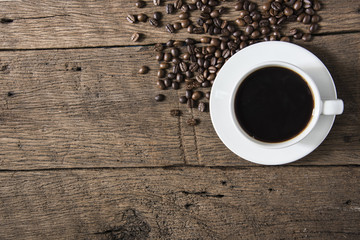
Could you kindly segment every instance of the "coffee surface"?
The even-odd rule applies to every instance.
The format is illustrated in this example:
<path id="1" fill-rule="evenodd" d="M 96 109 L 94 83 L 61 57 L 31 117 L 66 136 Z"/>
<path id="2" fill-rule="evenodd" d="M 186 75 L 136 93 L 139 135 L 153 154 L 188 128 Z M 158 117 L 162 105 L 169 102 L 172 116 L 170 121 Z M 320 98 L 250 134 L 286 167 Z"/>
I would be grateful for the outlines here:
<path id="1" fill-rule="evenodd" d="M 235 97 L 234 107 L 237 120 L 243 129 L 251 136 L 260 141 L 274 143 L 288 140 L 298 135 L 307 125 L 311 118 L 314 105 L 312 93 L 307 84 L 301 76 L 289 69 L 281 67 L 266 67 L 256 71 L 251 74 L 240 84 Z"/>

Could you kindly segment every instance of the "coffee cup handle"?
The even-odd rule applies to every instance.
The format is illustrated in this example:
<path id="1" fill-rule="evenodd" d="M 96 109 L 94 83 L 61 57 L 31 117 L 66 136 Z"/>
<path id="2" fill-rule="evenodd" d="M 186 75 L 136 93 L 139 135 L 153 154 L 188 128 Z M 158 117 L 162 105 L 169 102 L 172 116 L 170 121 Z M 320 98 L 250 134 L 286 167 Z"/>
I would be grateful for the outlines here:
<path id="1" fill-rule="evenodd" d="M 335 100 L 323 100 L 322 103 L 322 114 L 325 115 L 339 115 L 343 113 L 344 108 L 344 104 L 342 100 L 341 99 L 337 99 Z"/>

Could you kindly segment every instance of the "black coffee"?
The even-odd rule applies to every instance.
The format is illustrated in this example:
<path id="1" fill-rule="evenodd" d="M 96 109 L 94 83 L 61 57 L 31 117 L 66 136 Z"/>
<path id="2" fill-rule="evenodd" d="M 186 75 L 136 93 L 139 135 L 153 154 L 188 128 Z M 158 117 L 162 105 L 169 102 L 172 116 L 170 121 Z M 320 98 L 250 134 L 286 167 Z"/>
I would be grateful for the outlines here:
<path id="1" fill-rule="evenodd" d="M 251 136 L 260 141 L 274 143 L 288 140 L 299 134 L 307 125 L 311 118 L 314 105 L 312 93 L 304 79 L 292 70 L 281 67 L 265 67 L 254 72 L 247 77 L 240 85 L 236 93 L 234 106 L 237 119 L 242 128 Z"/>

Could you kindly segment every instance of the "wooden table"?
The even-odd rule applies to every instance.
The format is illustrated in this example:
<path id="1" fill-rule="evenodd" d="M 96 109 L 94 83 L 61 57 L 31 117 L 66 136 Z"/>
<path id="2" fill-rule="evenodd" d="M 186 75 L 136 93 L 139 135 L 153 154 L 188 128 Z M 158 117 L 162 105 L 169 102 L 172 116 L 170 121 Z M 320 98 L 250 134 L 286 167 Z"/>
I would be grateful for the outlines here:
<path id="1" fill-rule="evenodd" d="M 345 113 L 337 118 L 332 130 L 321 146 L 308 156 L 292 164 L 273 167 L 252 164 L 236 156 L 225 147 L 214 132 L 208 112 L 190 111 L 176 100 L 185 90 L 165 91 L 167 101 L 156 103 L 153 98 L 160 91 L 156 87 L 156 70 L 158 66 L 154 58 L 153 44 L 171 39 L 182 39 L 191 36 L 183 30 L 174 36 L 166 32 L 163 27 L 155 29 L 148 24 L 130 24 L 125 19 L 128 13 L 145 13 L 150 15 L 155 11 L 164 11 L 164 6 L 156 7 L 148 0 L 145 9 L 135 9 L 135 1 L 56 1 L 0 1 L 1 10 L 0 73 L 0 239 L 274 239 L 360 239 L 360 66 L 360 5 L 358 0 L 323 0 L 321 29 L 311 42 L 295 42 L 315 53 L 325 64 L 333 76 L 339 96 L 345 103 Z M 136 30 L 146 35 L 139 44 L 131 42 L 130 36 Z M 192 117 L 199 118 L 201 123 L 194 127 L 186 125 L 186 120 Z M 151 71 L 146 75 L 136 74 L 140 65 L 148 65 Z M 172 109 L 180 109 L 184 114 L 180 117 L 173 117 L 168 113 Z M 177 14 L 164 16 L 164 22 L 175 19 Z M 233 20 L 238 13 L 231 11 L 226 16 Z M 233 1 L 224 3 L 225 7 L 233 5 Z"/>

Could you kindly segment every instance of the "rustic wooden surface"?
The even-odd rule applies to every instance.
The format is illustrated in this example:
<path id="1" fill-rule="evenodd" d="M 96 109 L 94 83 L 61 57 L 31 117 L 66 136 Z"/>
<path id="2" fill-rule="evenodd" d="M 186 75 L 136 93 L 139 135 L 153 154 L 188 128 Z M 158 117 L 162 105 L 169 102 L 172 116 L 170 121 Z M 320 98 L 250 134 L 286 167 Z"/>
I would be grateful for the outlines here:
<path id="1" fill-rule="evenodd" d="M 156 29 L 145 23 L 131 25 L 124 19 L 128 13 L 164 11 L 165 6 L 155 7 L 149 0 L 145 9 L 136 9 L 133 1 L 15 1 L 0 1 L 0 218 L 0 239 L 287 239 L 360 239 L 359 165 L 360 153 L 360 6 L 357 0 L 337 1 L 333 0 L 323 1 L 324 7 L 319 13 L 322 18 L 320 31 L 310 43 L 297 42 L 317 55 L 325 64 L 333 76 L 339 96 L 345 103 L 344 114 L 336 118 L 332 131 L 319 148 L 301 160 L 286 166 L 276 167 L 264 167 L 249 163 L 230 152 L 220 141 L 213 130 L 208 112 L 189 111 L 186 107 L 177 103 L 176 98 L 185 91 L 165 91 L 167 100 L 158 104 L 152 99 L 159 92 L 155 85 L 155 71 L 157 67 L 152 49 L 154 43 L 191 36 L 183 30 L 174 35 L 166 33 L 163 27 Z M 146 34 L 140 43 L 129 42 L 130 35 L 136 30 Z M 200 125 L 191 128 L 185 121 L 193 116 L 202 120 Z M 137 75 L 138 67 L 144 64 L 150 67 L 149 75 Z M 170 109 L 180 109 L 184 112 L 180 118 L 169 116 Z M 173 21 L 178 17 L 174 15 L 164 15 L 164 22 Z M 230 11 L 226 18 L 234 19 L 237 13 Z M 235 2 L 229 1 L 224 6 L 232 6 Z M 14 20 L 6 24 L 4 19 Z"/>

